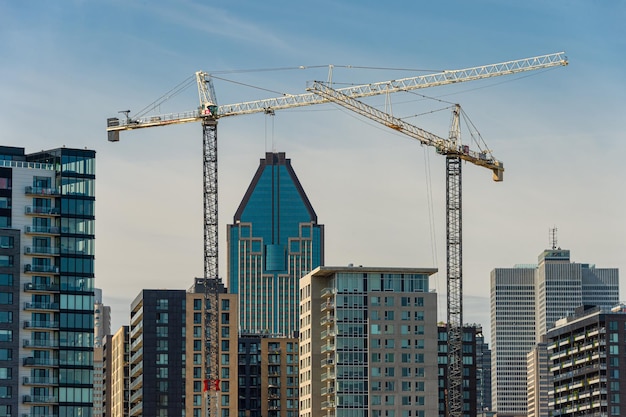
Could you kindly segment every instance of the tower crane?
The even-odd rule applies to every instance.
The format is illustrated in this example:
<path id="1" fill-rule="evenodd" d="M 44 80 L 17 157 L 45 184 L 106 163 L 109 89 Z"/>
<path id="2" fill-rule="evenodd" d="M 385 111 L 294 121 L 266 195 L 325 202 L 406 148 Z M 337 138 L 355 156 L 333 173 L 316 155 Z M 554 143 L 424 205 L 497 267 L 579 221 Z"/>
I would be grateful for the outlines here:
<path id="1" fill-rule="evenodd" d="M 218 214 L 217 147 L 217 123 L 219 118 L 279 110 L 318 104 L 328 103 L 330 99 L 322 97 L 318 91 L 295 95 L 289 94 L 274 98 L 218 106 L 211 75 L 205 72 L 199 71 L 195 75 L 199 96 L 200 106 L 195 110 L 179 113 L 156 115 L 148 117 L 130 117 L 130 111 L 123 111 L 125 118 L 112 117 L 107 119 L 108 141 L 117 142 L 121 131 L 194 122 L 201 122 L 203 137 L 203 194 L 204 216 L 204 251 L 205 305 L 204 353 L 205 359 L 205 387 L 212 387 L 213 391 L 219 389 L 219 382 L 217 370 L 217 344 L 216 340 L 217 322 L 216 312 L 211 311 L 217 306 L 217 295 L 209 281 L 217 282 L 219 278 L 218 269 Z M 448 70 L 426 75 L 341 88 L 334 91 L 353 99 L 483 79 L 535 70 L 567 65 L 567 60 L 564 52 L 550 54 L 457 70 Z M 207 394 L 207 417 L 217 417 L 217 401 Z M 460 165 L 451 160 L 450 165 L 458 168 L 458 184 L 460 187 Z M 460 226 L 460 206 L 456 211 Z"/>
<path id="2" fill-rule="evenodd" d="M 453 112 L 449 138 L 444 139 L 366 104 L 332 88 L 320 82 L 314 82 L 308 90 L 326 99 L 417 140 L 422 144 L 434 147 L 438 153 L 446 156 L 446 200 L 447 264 L 447 386 L 447 416 L 462 416 L 463 411 L 462 380 L 462 334 L 463 330 L 462 305 L 462 160 L 492 170 L 494 181 L 502 182 L 504 169 L 502 162 L 494 158 L 489 150 L 474 151 L 460 142 L 460 106 L 456 103 Z"/>

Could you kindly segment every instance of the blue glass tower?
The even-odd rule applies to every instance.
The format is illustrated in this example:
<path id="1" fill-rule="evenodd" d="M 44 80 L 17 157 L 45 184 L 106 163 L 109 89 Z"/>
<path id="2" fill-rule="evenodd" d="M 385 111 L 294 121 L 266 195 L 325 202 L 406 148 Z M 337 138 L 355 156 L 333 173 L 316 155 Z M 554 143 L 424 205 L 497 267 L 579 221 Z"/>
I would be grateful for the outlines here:
<path id="1" fill-rule="evenodd" d="M 229 291 L 239 295 L 240 330 L 249 333 L 268 333 L 277 335 L 290 336 L 299 328 L 299 278 L 324 263 L 323 225 L 317 224 L 317 217 L 285 153 L 267 153 L 265 159 L 261 159 L 259 167 L 234 217 L 234 224 L 227 226 Z"/>

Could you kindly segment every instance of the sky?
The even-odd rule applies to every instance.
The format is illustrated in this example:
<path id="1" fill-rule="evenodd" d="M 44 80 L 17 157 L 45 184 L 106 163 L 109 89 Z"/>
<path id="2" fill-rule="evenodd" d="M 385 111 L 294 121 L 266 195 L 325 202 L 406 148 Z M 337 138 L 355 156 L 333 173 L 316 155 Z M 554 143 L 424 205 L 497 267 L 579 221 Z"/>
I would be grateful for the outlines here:
<path id="1" fill-rule="evenodd" d="M 142 289 L 186 289 L 203 274 L 202 191 L 202 131 L 199 123 L 122 132 L 120 143 L 106 142 L 106 119 L 130 108 L 133 115 L 200 70 L 213 74 L 218 104 L 229 104 L 304 92 L 308 82 L 329 79 L 329 65 L 333 65 L 332 80 L 336 86 L 376 82 L 566 51 L 569 66 L 376 98 L 365 101 L 442 137 L 448 136 L 451 103 L 460 103 L 496 158 L 505 164 L 504 182 L 494 183 L 488 170 L 469 164 L 463 166 L 463 210 L 464 322 L 480 323 L 489 335 L 489 277 L 493 268 L 536 263 L 539 254 L 550 246 L 550 229 L 557 228 L 557 246 L 571 250 L 572 261 L 620 269 L 622 288 L 626 276 L 623 168 L 626 140 L 622 117 L 625 112 L 626 4 L 620 1 L 565 0 L 520 2 L 487 0 L 435 2 L 386 1 L 228 1 L 36 1 L 0 3 L 0 145 L 24 147 L 27 153 L 64 146 L 97 150 L 96 221 L 96 285 L 113 312 L 112 331 L 128 323 L 129 305 Z M 275 117 L 261 114 L 223 118 L 218 124 L 220 275 L 226 279 L 226 231 L 264 152 L 286 152 L 326 232 L 326 265 L 437 267 L 439 271 L 430 284 L 440 295 L 439 317 L 445 320 L 445 159 L 429 148 L 331 104 L 275 112 Z M 199 102 L 194 85 L 155 109 L 156 114 L 194 110 Z M 462 127 L 463 140 L 470 141 L 469 129 Z"/>

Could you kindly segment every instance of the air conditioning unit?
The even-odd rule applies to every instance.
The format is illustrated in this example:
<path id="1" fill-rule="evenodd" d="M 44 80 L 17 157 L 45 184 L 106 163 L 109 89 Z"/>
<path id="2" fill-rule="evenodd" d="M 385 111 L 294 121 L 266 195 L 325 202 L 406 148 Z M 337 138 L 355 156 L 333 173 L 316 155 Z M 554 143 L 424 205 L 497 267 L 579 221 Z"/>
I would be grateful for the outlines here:
<path id="1" fill-rule="evenodd" d="M 32 232 L 31 231 L 31 226 L 26 226 L 25 228 L 25 232 L 28 233 Z"/>
<path id="2" fill-rule="evenodd" d="M 26 206 L 26 212 L 27 214 L 32 213 L 32 207 L 28 206 Z"/>
<path id="3" fill-rule="evenodd" d="M 25 248 L 25 252 L 26 254 L 30 254 L 31 252 L 31 247 L 27 246 Z"/>

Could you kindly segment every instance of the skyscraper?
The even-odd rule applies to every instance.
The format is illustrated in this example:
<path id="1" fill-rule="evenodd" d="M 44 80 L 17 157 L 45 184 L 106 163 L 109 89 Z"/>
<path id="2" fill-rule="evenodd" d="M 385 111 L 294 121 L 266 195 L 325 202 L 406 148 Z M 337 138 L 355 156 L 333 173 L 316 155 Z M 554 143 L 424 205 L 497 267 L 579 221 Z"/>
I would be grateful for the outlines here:
<path id="1" fill-rule="evenodd" d="M 91 416 L 93 399 L 94 257 L 95 151 L 62 148 L 25 155 L 23 148 L 0 147 L 0 305 L 0 416 Z"/>
<path id="2" fill-rule="evenodd" d="M 512 268 L 497 268 L 491 272 L 491 329 L 493 353 L 492 357 L 493 405 L 499 416 L 527 415 L 527 355 L 550 329 L 554 327 L 556 320 L 572 314 L 576 308 L 582 305 L 597 305 L 609 308 L 618 303 L 618 270 L 614 268 L 596 268 L 595 265 L 571 262 L 569 250 L 554 248 L 541 252 L 538 265 L 523 265 Z"/>
<path id="3" fill-rule="evenodd" d="M 291 337 L 298 329 L 299 279 L 324 262 L 323 227 L 317 223 L 317 216 L 292 167 L 290 159 L 286 158 L 284 153 L 268 153 L 261 161 L 252 181 L 234 217 L 234 224 L 228 226 L 228 285 L 230 293 L 237 293 L 239 297 L 240 319 L 240 330 L 247 333 L 266 333 Z"/>

